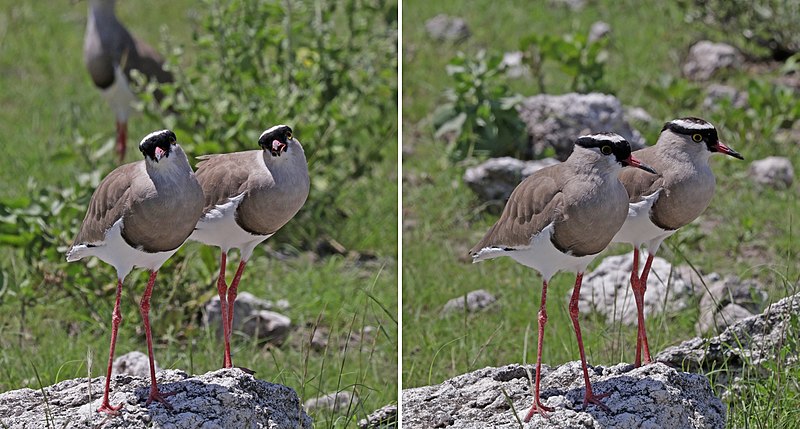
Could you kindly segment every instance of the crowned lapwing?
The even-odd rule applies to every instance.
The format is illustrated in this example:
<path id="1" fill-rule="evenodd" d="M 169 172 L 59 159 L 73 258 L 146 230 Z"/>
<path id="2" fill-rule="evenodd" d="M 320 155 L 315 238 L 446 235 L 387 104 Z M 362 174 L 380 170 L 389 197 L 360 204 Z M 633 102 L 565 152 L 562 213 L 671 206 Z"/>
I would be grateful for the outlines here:
<path id="1" fill-rule="evenodd" d="M 573 152 L 566 161 L 537 171 L 518 185 L 511 195 L 499 219 L 479 243 L 470 250 L 474 262 L 507 255 L 519 263 L 537 270 L 544 277 L 538 319 L 538 334 L 534 402 L 525 419 L 527 423 L 535 412 L 544 415 L 553 409 L 542 404 L 540 398 L 541 363 L 544 328 L 547 321 L 546 302 L 547 284 L 557 271 L 576 272 L 576 279 L 569 309 L 577 339 L 586 387 L 583 408 L 590 403 L 605 407 L 599 400 L 603 395 L 592 394 L 578 317 L 578 300 L 583 273 L 588 265 L 609 243 L 626 219 L 628 197 L 617 176 L 623 166 L 633 166 L 652 174 L 653 170 L 632 156 L 629 143 L 619 135 L 611 133 L 586 135 L 577 139 Z"/>
<path id="2" fill-rule="evenodd" d="M 258 143 L 262 149 L 224 154 L 202 156 L 197 167 L 197 177 L 205 195 L 204 213 L 190 239 L 221 248 L 220 270 L 217 285 L 220 302 L 224 344 L 223 367 L 232 367 L 230 344 L 235 302 L 239 282 L 246 264 L 257 245 L 267 239 L 293 218 L 304 204 L 308 195 L 310 183 L 306 158 L 300 142 L 293 137 L 292 129 L 285 125 L 279 125 L 268 129 L 261 134 Z M 224 278 L 228 252 L 232 249 L 240 249 L 240 262 L 229 288 Z"/>
<path id="3" fill-rule="evenodd" d="M 149 317 L 150 300 L 157 273 L 162 264 L 179 249 L 194 229 L 203 209 L 203 193 L 184 152 L 177 143 L 175 134 L 168 130 L 152 132 L 142 140 L 139 146 L 145 160 L 119 166 L 106 176 L 92 195 L 88 210 L 73 245 L 67 253 L 67 261 L 71 262 L 90 256 L 95 256 L 114 267 L 118 274 L 116 297 L 112 318 L 112 333 L 103 401 L 98 411 L 116 414 L 121 405 L 110 405 L 109 393 L 113 359 L 118 329 L 121 322 L 120 300 L 124 278 L 136 266 L 152 271 L 140 304 L 140 312 L 143 318 L 150 363 L 151 388 L 147 403 L 156 400 L 170 406 L 157 389 Z"/>
<path id="4" fill-rule="evenodd" d="M 638 329 L 634 366 L 639 367 L 642 362 L 642 353 L 645 363 L 651 362 L 644 321 L 644 297 L 648 275 L 653 259 L 663 240 L 694 220 L 707 208 L 715 191 L 715 177 L 708 163 L 710 156 L 715 153 L 721 153 L 743 160 L 741 155 L 720 141 L 715 127 L 703 119 L 688 117 L 673 120 L 665 124 L 655 145 L 636 151 L 634 156 L 658 170 L 659 175 L 646 174 L 630 169 L 621 171 L 620 178 L 629 195 L 629 210 L 627 220 L 614 238 L 613 242 L 627 242 L 633 244 L 633 265 L 630 279 L 637 308 Z M 642 245 L 647 246 L 648 256 L 641 274 L 639 274 L 639 258 Z"/>
<path id="5" fill-rule="evenodd" d="M 84 61 L 93 82 L 109 104 L 116 117 L 116 150 L 119 163 L 125 158 L 128 118 L 133 108 L 132 103 L 137 99 L 129 85 L 132 70 L 140 71 L 147 79 L 154 79 L 160 83 L 173 81 L 171 73 L 163 68 L 164 60 L 155 49 L 131 34 L 115 16 L 115 0 L 91 0 L 90 2 L 83 49 Z"/>

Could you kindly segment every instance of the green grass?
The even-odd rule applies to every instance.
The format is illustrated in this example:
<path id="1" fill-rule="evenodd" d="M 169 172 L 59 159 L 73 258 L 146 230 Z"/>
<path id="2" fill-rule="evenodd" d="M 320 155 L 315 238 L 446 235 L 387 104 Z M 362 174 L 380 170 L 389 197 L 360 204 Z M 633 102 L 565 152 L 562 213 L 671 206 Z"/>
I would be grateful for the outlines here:
<path id="1" fill-rule="evenodd" d="M 496 220 L 461 181 L 464 170 L 479 161 L 472 159 L 453 165 L 448 160 L 444 143 L 435 139 L 427 116 L 444 100 L 443 91 L 451 84 L 444 67 L 459 50 L 474 56 L 481 48 L 496 53 L 518 49 L 519 39 L 531 33 L 561 34 L 586 31 L 595 20 L 607 21 L 612 29 L 605 81 L 626 106 L 643 106 L 658 122 L 689 115 L 709 118 L 719 127 L 721 138 L 746 156 L 746 162 L 717 155 L 712 162 L 717 178 L 717 195 L 701 218 L 669 239 L 658 254 L 676 264 L 690 262 L 704 273 L 714 272 L 761 280 L 773 301 L 795 291 L 798 278 L 797 187 L 779 192 L 751 184 L 746 172 L 750 161 L 772 155 L 788 156 L 795 165 L 800 165 L 800 150 L 796 144 L 779 144 L 773 134 L 761 133 L 758 118 L 753 129 L 745 129 L 740 121 L 702 108 L 680 109 L 684 99 L 660 97 L 645 89 L 647 85 L 657 85 L 663 75 L 680 78 L 680 65 L 692 42 L 699 39 L 725 40 L 726 34 L 714 34 L 711 29 L 686 24 L 677 5 L 658 2 L 607 1 L 591 2 L 578 13 L 543 2 L 427 2 L 412 0 L 404 3 L 403 78 L 403 145 L 411 153 L 403 158 L 403 209 L 404 217 L 403 246 L 403 321 L 402 382 L 404 388 L 434 383 L 480 367 L 535 361 L 536 325 L 541 279 L 537 273 L 505 258 L 473 265 L 465 258 L 468 250 Z M 567 307 L 574 277 L 562 273 L 554 278 L 548 290 L 548 323 L 545 331 L 543 361 L 552 365 L 579 359 Z M 606 364 L 633 360 L 636 328 L 607 323 L 595 314 L 581 314 L 581 324 L 589 363 Z M 698 314 L 696 301 L 683 312 L 652 317 L 647 320 L 649 344 L 654 352 L 692 337 Z M 424 22 L 440 12 L 465 18 L 473 34 L 467 41 L 457 44 L 432 42 L 425 33 Z M 445 301 L 481 287 L 498 297 L 498 302 L 488 310 L 475 314 L 439 315 Z M 731 422 L 741 422 L 749 412 L 759 412 L 751 421 L 764 417 L 770 411 L 766 401 L 741 407 L 747 392 L 731 403 Z M 544 76 L 548 93 L 566 93 L 569 80 L 551 63 Z M 528 96 L 537 94 L 534 78 L 511 81 L 511 90 Z M 727 75 L 727 82 L 743 88 L 750 76 L 743 72 Z M 651 144 L 657 138 L 659 127 L 640 129 Z M 630 247 L 615 245 L 602 255 L 630 252 Z M 766 382 L 772 395 L 784 385 Z M 765 385 L 754 375 L 749 385 Z M 787 412 L 789 422 L 798 423 L 797 416 Z M 797 376 L 796 366 L 788 374 Z M 769 81 L 770 76 L 755 78 Z"/>
<path id="2" fill-rule="evenodd" d="M 397 258 L 397 149 L 393 142 L 375 138 L 383 156 L 365 175 L 336 190 L 334 202 L 343 215 L 330 236 L 352 253 L 321 258 L 307 249 L 295 249 L 280 237 L 292 235 L 298 226 L 291 223 L 255 252 L 243 276 L 240 289 L 269 300 L 287 299 L 292 307 L 283 313 L 292 319 L 293 330 L 283 346 L 261 344 L 233 333 L 234 363 L 254 370 L 259 378 L 288 385 L 297 391 L 302 401 L 339 390 L 356 392 L 362 404 L 333 414 L 325 410 L 311 413 L 317 427 L 354 427 L 356 421 L 382 405 L 397 402 Z M 0 198 L 21 197 L 33 190 L 70 185 L 95 162 L 82 162 L 114 138 L 113 116 L 83 67 L 81 50 L 88 2 L 16 2 L 0 0 L 0 108 L 0 150 L 7 154 L 0 169 Z M 20 250 L 2 247 L 0 275 L 0 391 L 43 385 L 86 375 L 89 364 L 92 377 L 105 374 L 115 279 L 107 268 L 101 269 L 92 285 L 72 285 L 56 277 L 31 285 L 31 278 L 41 278 L 44 265 L 28 266 Z M 186 316 L 186 308 L 196 309 L 216 294 L 213 269 L 194 261 L 220 257 L 218 252 L 190 242 L 180 252 L 188 263 L 176 266 L 175 258 L 163 267 L 153 294 L 151 320 L 155 342 L 155 357 L 162 368 L 180 368 L 196 374 L 220 368 L 223 345 L 200 322 L 199 315 Z M 166 3 L 156 1 L 118 2 L 118 16 L 131 30 L 157 48 L 165 36 L 174 45 L 186 46 L 188 59 L 192 54 L 191 35 L 204 11 L 197 2 L 183 0 Z M 137 303 L 144 289 L 147 274 L 136 270 L 127 278 L 123 294 L 123 319 L 116 354 L 146 349 Z M 137 115 L 130 119 L 128 161 L 140 159 L 134 145 L 140 136 L 165 125 L 147 115 Z M 308 347 L 313 329 L 330 331 L 328 349 L 319 351 Z M 360 342 L 346 342 L 349 335 L 374 327 Z M 239 256 L 233 252 L 228 268 L 229 280 Z M 80 151 L 78 159 L 57 154 Z M 83 265 L 99 266 L 99 261 L 80 261 Z M 113 166 L 101 162 L 105 173 Z M 90 290 L 90 296 L 82 297 L 81 290 Z"/>

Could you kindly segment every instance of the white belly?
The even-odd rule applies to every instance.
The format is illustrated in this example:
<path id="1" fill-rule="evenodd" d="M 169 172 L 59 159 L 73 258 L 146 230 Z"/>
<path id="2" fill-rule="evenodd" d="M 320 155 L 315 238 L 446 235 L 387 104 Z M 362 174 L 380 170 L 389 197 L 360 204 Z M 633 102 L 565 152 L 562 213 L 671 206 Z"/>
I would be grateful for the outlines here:
<path id="1" fill-rule="evenodd" d="M 235 221 L 235 215 L 236 209 L 243 198 L 244 193 L 230 199 L 227 203 L 219 205 L 209 211 L 198 223 L 194 232 L 190 235 L 189 239 L 209 245 L 220 247 L 226 253 L 232 249 L 240 249 L 243 260 L 248 260 L 255 246 L 273 235 L 256 235 L 242 229 Z"/>
<path id="2" fill-rule="evenodd" d="M 549 281 L 554 274 L 560 271 L 565 271 L 578 273 L 584 271 L 596 255 L 590 255 L 578 257 L 563 253 L 554 246 L 550 239 L 554 231 L 553 222 L 532 238 L 529 246 L 516 248 L 508 251 L 498 247 L 488 247 L 480 250 L 473 258 L 473 262 L 504 256 L 509 256 L 517 262 L 540 272 L 545 281 Z"/>
<path id="3" fill-rule="evenodd" d="M 119 278 L 123 280 L 134 267 L 139 267 L 154 271 L 158 270 L 179 248 L 165 252 L 148 253 L 131 247 L 121 236 L 122 220 L 120 219 L 107 231 L 104 242 L 93 246 L 79 245 L 72 248 L 67 255 L 67 262 L 73 262 L 88 256 L 95 256 L 116 268 Z"/>
<path id="4" fill-rule="evenodd" d="M 115 76 L 114 83 L 109 87 L 103 90 L 102 94 L 104 98 L 108 103 L 114 112 L 117 120 L 121 122 L 127 122 L 127 120 L 133 110 L 133 104 L 137 99 L 135 95 L 130 88 L 126 77 L 119 66 L 114 68 Z"/>
<path id="5" fill-rule="evenodd" d="M 644 197 L 643 201 L 629 204 L 629 208 L 628 215 L 625 222 L 622 227 L 613 238 L 611 242 L 619 242 L 630 243 L 637 247 L 641 247 L 643 244 L 647 246 L 649 252 L 655 254 L 663 240 L 673 234 L 676 230 L 666 230 L 654 224 L 650 218 L 650 211 L 657 198 L 660 190 L 650 195 Z"/>

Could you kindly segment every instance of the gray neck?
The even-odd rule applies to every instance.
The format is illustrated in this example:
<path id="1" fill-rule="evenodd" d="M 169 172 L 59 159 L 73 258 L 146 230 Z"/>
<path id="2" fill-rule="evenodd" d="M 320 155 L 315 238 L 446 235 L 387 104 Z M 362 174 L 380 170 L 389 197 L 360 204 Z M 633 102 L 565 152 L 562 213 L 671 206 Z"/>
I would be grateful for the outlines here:
<path id="1" fill-rule="evenodd" d="M 116 0 L 90 0 L 90 10 L 106 12 L 107 13 L 114 14 Z"/>

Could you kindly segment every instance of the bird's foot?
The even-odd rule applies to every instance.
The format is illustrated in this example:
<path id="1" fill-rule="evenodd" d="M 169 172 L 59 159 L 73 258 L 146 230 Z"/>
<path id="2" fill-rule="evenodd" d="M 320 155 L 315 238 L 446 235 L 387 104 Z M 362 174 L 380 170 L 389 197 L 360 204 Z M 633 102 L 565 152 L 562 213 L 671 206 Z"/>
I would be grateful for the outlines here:
<path id="1" fill-rule="evenodd" d="M 175 392 L 160 392 L 156 389 L 151 389 L 150 395 L 146 401 L 146 406 L 149 406 L 152 401 L 157 401 L 163 404 L 166 408 L 171 410 L 173 409 L 171 405 L 164 397 L 175 395 Z"/>
<path id="2" fill-rule="evenodd" d="M 530 421 L 534 414 L 539 414 L 544 418 L 548 418 L 547 412 L 553 412 L 555 408 L 545 406 L 541 403 L 539 399 L 536 399 L 526 415 L 524 422 L 527 423 Z"/>
<path id="3" fill-rule="evenodd" d="M 634 360 L 634 368 L 638 368 L 644 365 L 649 365 L 653 363 L 653 361 L 649 353 L 645 353 L 644 356 Z"/>
<path id="4" fill-rule="evenodd" d="M 117 416 L 121 414 L 119 410 L 120 410 L 122 406 L 121 404 L 116 406 L 111 405 L 109 401 L 105 400 L 97 410 L 97 412 L 103 412 L 108 414 L 112 416 Z"/>
<path id="5" fill-rule="evenodd" d="M 586 394 L 584 400 L 582 409 L 585 411 L 589 404 L 593 404 L 601 409 L 606 412 L 610 412 L 610 408 L 601 402 L 600 399 L 604 398 L 612 394 L 609 392 L 601 394 L 593 394 L 590 389 Z"/>

